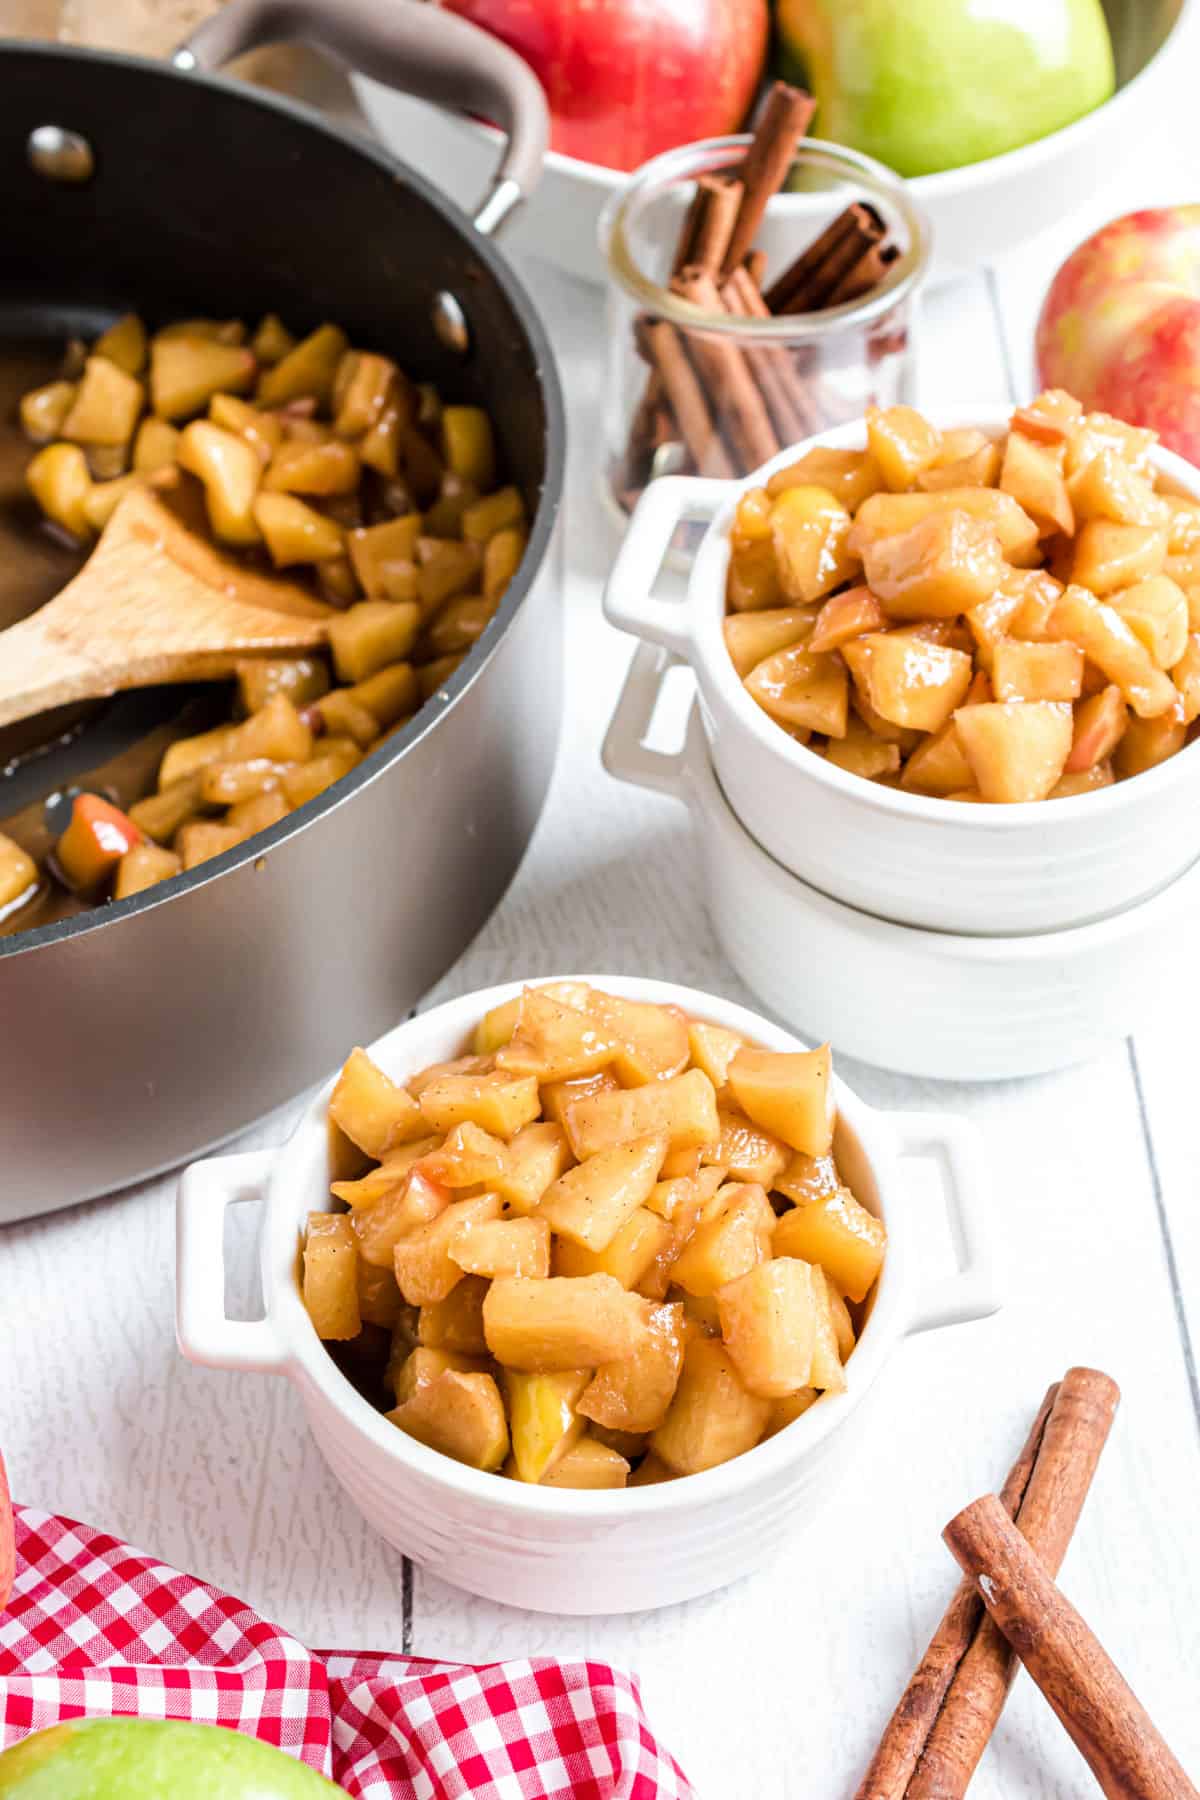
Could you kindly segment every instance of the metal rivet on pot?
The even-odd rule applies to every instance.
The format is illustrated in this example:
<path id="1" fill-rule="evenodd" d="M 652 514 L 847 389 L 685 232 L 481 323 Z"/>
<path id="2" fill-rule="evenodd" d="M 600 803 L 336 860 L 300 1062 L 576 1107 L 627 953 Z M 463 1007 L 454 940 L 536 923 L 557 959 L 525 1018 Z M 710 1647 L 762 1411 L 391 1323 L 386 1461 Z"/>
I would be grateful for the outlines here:
<path id="1" fill-rule="evenodd" d="M 455 296 L 446 290 L 441 290 L 434 297 L 431 310 L 435 332 L 443 347 L 460 356 L 465 356 L 471 348 L 470 330 L 463 309 Z"/>
<path id="2" fill-rule="evenodd" d="M 90 143 L 81 134 L 59 126 L 47 124 L 33 129 L 27 141 L 27 152 L 30 163 L 35 172 L 47 179 L 63 183 L 81 184 L 91 179 L 95 171 L 95 158 Z"/>

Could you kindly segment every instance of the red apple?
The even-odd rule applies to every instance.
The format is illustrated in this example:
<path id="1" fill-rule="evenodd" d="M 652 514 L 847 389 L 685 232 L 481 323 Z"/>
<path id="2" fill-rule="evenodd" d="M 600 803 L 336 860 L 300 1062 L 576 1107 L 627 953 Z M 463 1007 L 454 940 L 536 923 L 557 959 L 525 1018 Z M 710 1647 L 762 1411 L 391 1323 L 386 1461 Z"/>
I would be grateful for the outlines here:
<path id="1" fill-rule="evenodd" d="M 6 1606 L 11 1593 L 15 1572 L 14 1522 L 6 1473 L 2 1456 L 0 1456 L 0 1612 Z"/>
<path id="2" fill-rule="evenodd" d="M 1107 224 L 1079 246 L 1060 268 L 1044 301 L 1035 336 L 1040 383 L 1068 389 L 1090 409 L 1104 410 L 1132 424 L 1154 428 L 1165 445 L 1200 465 L 1200 204 L 1134 212 Z"/>
<path id="3" fill-rule="evenodd" d="M 620 170 L 631 170 L 662 151 L 699 139 L 739 131 L 749 111 L 764 64 L 768 38 L 768 0 L 441 0 L 444 5 L 508 43 L 529 63 L 545 87 L 552 117 L 552 148 L 574 158 Z"/>

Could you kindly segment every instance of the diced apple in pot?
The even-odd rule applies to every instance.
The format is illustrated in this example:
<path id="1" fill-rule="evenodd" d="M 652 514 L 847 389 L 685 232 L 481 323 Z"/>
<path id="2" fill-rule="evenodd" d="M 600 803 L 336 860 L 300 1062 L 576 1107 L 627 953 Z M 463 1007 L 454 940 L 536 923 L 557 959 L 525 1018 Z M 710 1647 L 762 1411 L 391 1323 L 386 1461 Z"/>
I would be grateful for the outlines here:
<path id="1" fill-rule="evenodd" d="M 1125 459 L 1111 449 L 1104 449 L 1088 460 L 1071 478 L 1067 489 L 1078 520 L 1104 519 L 1113 523 L 1158 528 L 1169 518 L 1167 503 L 1155 493 L 1150 483 L 1135 471 Z"/>
<path id="2" fill-rule="evenodd" d="M 964 512 L 979 523 L 994 529 L 1004 560 L 1016 566 L 1026 566 L 1039 555 L 1039 537 L 1037 523 L 1029 517 L 1011 496 L 996 489 L 967 486 L 934 493 L 876 494 L 863 503 L 856 516 L 848 541 L 850 551 L 863 556 L 867 547 L 882 538 L 903 533 L 929 517 L 952 511 Z"/>
<path id="3" fill-rule="evenodd" d="M 502 1371 L 501 1384 L 507 1404 L 512 1450 L 518 1480 L 536 1484 L 580 1439 L 586 1426 L 583 1417 L 577 1415 L 574 1407 L 593 1376 L 590 1368 L 552 1373 L 530 1373 L 513 1370 Z"/>
<path id="4" fill-rule="evenodd" d="M 552 1265 L 554 1275 L 581 1277 L 596 1274 L 609 1275 L 627 1289 L 643 1291 L 643 1282 L 660 1258 L 675 1245 L 675 1232 L 672 1225 L 645 1206 L 636 1209 L 602 1249 L 594 1249 L 566 1236 L 555 1237 Z"/>
<path id="5" fill-rule="evenodd" d="M 629 1218 L 650 1197 L 669 1146 L 666 1132 L 656 1132 L 599 1152 L 564 1173 L 548 1189 L 540 1203 L 539 1214 L 556 1234 L 593 1251 L 603 1250 Z"/>
<path id="6" fill-rule="evenodd" d="M 680 1075 L 632 1089 L 610 1089 L 571 1100 L 565 1108 L 564 1125 L 574 1154 L 581 1159 L 648 1133 L 666 1131 L 671 1151 L 706 1147 L 720 1136 L 714 1085 L 700 1069 L 691 1069 Z"/>
<path id="7" fill-rule="evenodd" d="M 962 749 L 955 722 L 952 717 L 938 732 L 930 736 L 912 751 L 901 774 L 900 785 L 905 790 L 946 797 L 973 784 L 973 775 Z"/>
<path id="8" fill-rule="evenodd" d="M 718 1191 L 715 1212 L 703 1218 L 676 1260 L 671 1274 L 674 1284 L 700 1299 L 716 1294 L 721 1287 L 763 1262 L 770 1253 L 775 1217 L 764 1189 L 759 1184 L 732 1184 Z"/>
<path id="9" fill-rule="evenodd" d="M 955 716 L 958 739 L 983 799 L 995 802 L 1029 802 L 1046 798 L 1062 775 L 1072 745 L 1072 711 L 1069 703 L 1008 701 L 959 709 Z"/>

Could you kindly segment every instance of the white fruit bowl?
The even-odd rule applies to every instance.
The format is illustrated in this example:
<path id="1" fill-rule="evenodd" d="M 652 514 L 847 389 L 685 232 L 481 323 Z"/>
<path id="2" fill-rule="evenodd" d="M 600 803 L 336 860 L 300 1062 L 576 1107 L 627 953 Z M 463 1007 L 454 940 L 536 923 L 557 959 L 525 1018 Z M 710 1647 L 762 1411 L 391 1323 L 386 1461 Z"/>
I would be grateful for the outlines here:
<path id="1" fill-rule="evenodd" d="M 1107 917 L 1160 891 L 1200 858 L 1200 744 L 1193 744 L 1146 773 L 1091 793 L 1042 803 L 967 805 L 889 788 L 842 770 L 789 737 L 751 698 L 732 664 L 723 635 L 730 527 L 739 496 L 814 446 L 864 449 L 866 425 L 858 421 L 810 438 L 738 482 L 670 476 L 653 482 L 639 501 L 606 587 L 603 609 L 612 623 L 689 661 L 696 673 L 703 720 L 719 785 L 741 824 L 775 862 L 823 894 L 882 920 L 940 931 L 992 936 L 1060 931 Z M 684 519 L 708 521 L 682 604 L 655 597 L 654 582 L 675 532 Z M 1008 427 L 1008 411 L 978 405 L 930 412 L 932 423 L 947 430 L 970 425 L 997 437 Z M 1153 463 L 1170 488 L 1200 499 L 1200 469 L 1157 447 Z"/>
<path id="2" fill-rule="evenodd" d="M 1098 172 L 1126 158 L 1161 129 L 1190 75 L 1196 0 L 1107 0 L 1105 8 L 1114 42 L 1119 84 L 1113 98 L 1080 120 L 1030 144 L 980 163 L 912 180 L 912 195 L 933 223 L 935 280 L 989 263 L 1071 214 L 1094 189 Z M 470 209 L 494 169 L 499 139 L 489 126 L 446 115 L 357 74 L 352 77 L 362 108 L 386 145 Z M 550 152 L 539 192 L 505 240 L 511 248 L 530 252 L 587 281 L 602 283 L 606 271 L 597 236 L 601 213 L 627 177 L 623 173 Z M 762 245 L 778 259 L 793 255 L 824 219 L 819 198 L 787 194 L 772 204 Z"/>
<path id="3" fill-rule="evenodd" d="M 1097 923 L 1070 930 L 1019 936 L 969 936 L 900 926 L 842 904 L 792 875 L 766 854 L 737 820 L 715 777 L 698 712 L 693 708 L 683 751 L 668 754 L 645 743 L 671 659 L 643 645 L 634 660 L 604 745 L 605 767 L 620 780 L 667 794 L 686 805 L 691 815 L 703 892 L 717 938 L 736 973 L 771 1011 L 813 1040 L 830 1039 L 835 1050 L 906 1075 L 962 1082 L 1031 1076 L 1085 1060 L 1109 1043 L 1157 1020 L 1187 1015 L 1200 997 L 1192 945 L 1200 912 L 1200 860 L 1155 897 Z"/>
<path id="4" fill-rule="evenodd" d="M 300 1245 L 307 1213 L 329 1208 L 326 1115 L 332 1080 L 316 1096 L 286 1147 L 196 1162 L 182 1175 L 177 1211 L 177 1334 L 184 1356 L 208 1366 L 286 1375 L 300 1391 L 315 1442 L 347 1496 L 394 1547 L 453 1584 L 498 1602 L 568 1615 L 626 1611 L 667 1605 L 721 1586 L 761 1564 L 788 1532 L 807 1521 L 856 1463 L 866 1431 L 888 1432 L 898 1453 L 905 1439 L 901 1388 L 892 1414 L 870 1414 L 864 1403 L 878 1375 L 909 1334 L 989 1315 L 997 1306 L 980 1151 L 972 1128 L 952 1117 L 879 1113 L 835 1079 L 838 1164 L 861 1201 L 888 1224 L 889 1250 L 859 1342 L 847 1365 L 847 1391 L 823 1397 L 795 1423 L 751 1451 L 701 1475 L 625 1492 L 580 1492 L 527 1486 L 465 1467 L 404 1435 L 361 1397 L 324 1349 L 305 1312 L 299 1282 Z M 371 1056 L 396 1080 L 463 1051 L 481 1014 L 521 991 L 518 982 L 456 999 L 402 1024 L 371 1047 Z M 224 1317 L 224 1213 L 242 1200 L 265 1202 L 260 1265 L 266 1317 L 254 1323 Z M 663 982 L 590 974 L 574 977 L 629 998 L 678 1006 L 778 1050 L 804 1048 L 780 1027 L 720 998 Z M 924 1247 L 937 1239 L 925 1206 L 908 1193 L 902 1159 L 930 1151 L 942 1156 L 960 1263 L 956 1273 L 930 1278 Z"/>

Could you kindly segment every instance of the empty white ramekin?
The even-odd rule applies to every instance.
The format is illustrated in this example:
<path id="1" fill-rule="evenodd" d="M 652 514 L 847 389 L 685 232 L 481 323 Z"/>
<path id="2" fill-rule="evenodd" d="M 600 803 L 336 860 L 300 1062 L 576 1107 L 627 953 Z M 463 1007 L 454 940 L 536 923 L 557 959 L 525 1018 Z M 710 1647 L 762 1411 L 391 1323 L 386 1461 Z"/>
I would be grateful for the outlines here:
<path id="1" fill-rule="evenodd" d="M 868 1318 L 847 1368 L 847 1392 L 826 1397 L 768 1442 L 714 1470 L 669 1483 L 610 1493 L 542 1489 L 471 1470 L 407 1437 L 368 1404 L 341 1373 L 312 1329 L 298 1285 L 301 1237 L 307 1212 L 329 1208 L 325 1115 L 333 1081 L 316 1096 L 286 1147 L 196 1162 L 182 1175 L 177 1212 L 177 1328 L 180 1347 L 189 1360 L 218 1367 L 286 1374 L 300 1390 L 314 1440 L 345 1492 L 387 1540 L 444 1579 L 497 1602 L 566 1614 L 630 1611 L 673 1603 L 724 1585 L 763 1562 L 787 1532 L 806 1521 L 855 1462 L 870 1415 L 863 1405 L 877 1374 L 908 1334 L 989 1315 L 998 1306 L 988 1241 L 988 1197 L 973 1128 L 951 1117 L 884 1114 L 869 1108 L 837 1079 L 837 1158 L 860 1200 L 888 1222 L 889 1246 Z M 521 990 L 513 983 L 453 1000 L 396 1028 L 370 1048 L 372 1056 L 397 1080 L 462 1051 L 481 1015 Z M 224 1316 L 223 1215 L 228 1204 L 265 1200 L 260 1268 L 266 1315 L 261 1322 L 232 1322 Z M 907 1192 L 900 1160 L 929 1150 L 941 1154 L 962 1260 L 958 1272 L 928 1283 L 926 1209 Z M 783 1030 L 735 1004 L 673 984 L 603 975 L 579 978 L 629 998 L 674 1004 L 776 1049 L 803 1048 Z M 904 1444 L 903 1390 L 896 1390 L 891 1413 L 877 1416 L 873 1428 Z"/>
<path id="2" fill-rule="evenodd" d="M 667 793 L 689 807 L 699 854 L 703 890 L 715 932 L 732 966 L 769 1009 L 814 1042 L 828 1038 L 838 1051 L 908 1075 L 961 1081 L 1011 1078 L 1048 1071 L 1085 1060 L 1106 1042 L 1186 1008 L 1195 998 L 1191 945 L 1200 908 L 1200 860 L 1151 898 L 1100 921 L 1066 930 L 1016 936 L 952 934 L 890 923 L 830 898 L 780 867 L 740 825 L 715 778 L 697 710 L 692 711 L 684 750 L 669 755 L 644 743 L 671 657 L 644 645 L 637 652 L 604 745 L 604 766 L 620 780 Z"/>
<path id="3" fill-rule="evenodd" d="M 671 477 L 653 481 L 638 504 L 605 591 L 604 610 L 612 623 L 689 661 L 696 672 L 703 720 L 718 781 L 742 825 L 777 862 L 826 895 L 885 920 L 951 932 L 993 934 L 1052 931 L 1101 919 L 1156 892 L 1200 858 L 1200 746 L 1193 745 L 1143 775 L 1082 796 L 1035 804 L 967 805 L 890 789 L 842 770 L 788 737 L 748 695 L 730 659 L 723 636 L 730 527 L 739 496 L 811 447 L 864 448 L 866 424 L 855 421 L 787 450 L 741 482 Z M 673 534 L 684 520 L 709 520 L 682 605 L 651 592 Z M 972 426 L 998 437 L 1007 427 L 1009 411 L 979 406 L 931 411 L 932 423 L 947 429 Z M 1200 499 L 1200 471 L 1169 451 L 1154 450 L 1155 467 L 1173 489 Z"/>

